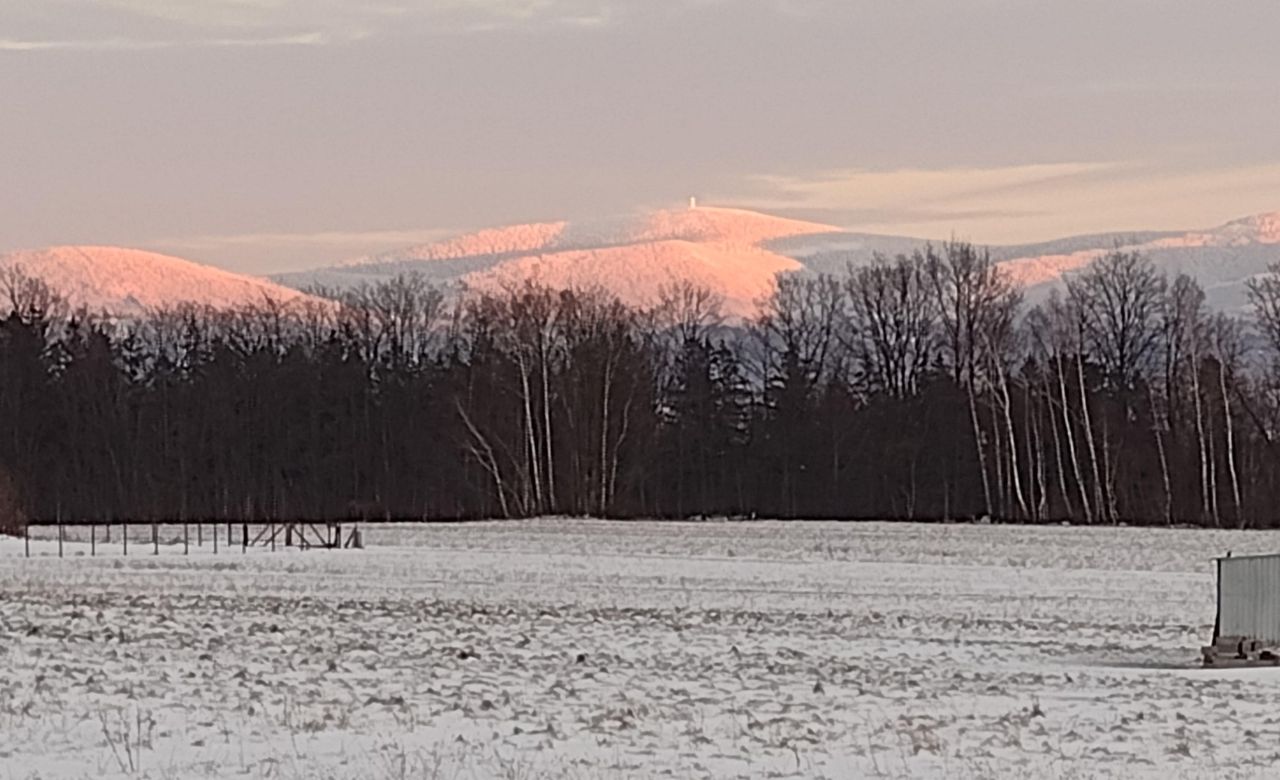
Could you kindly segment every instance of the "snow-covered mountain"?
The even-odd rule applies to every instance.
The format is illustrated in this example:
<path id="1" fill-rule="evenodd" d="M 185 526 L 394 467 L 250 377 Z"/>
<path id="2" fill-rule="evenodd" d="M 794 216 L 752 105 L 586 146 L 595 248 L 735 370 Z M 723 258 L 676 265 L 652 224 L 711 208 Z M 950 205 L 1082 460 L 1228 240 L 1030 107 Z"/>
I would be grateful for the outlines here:
<path id="1" fill-rule="evenodd" d="M 555 222 L 494 229 L 362 258 L 336 266 L 273 277 L 280 283 L 298 288 L 317 287 L 340 289 L 416 271 L 441 284 L 463 283 L 472 288 L 499 289 L 533 279 L 553 287 L 598 287 L 637 305 L 653 303 L 662 284 L 681 278 L 709 288 L 724 296 L 726 315 L 750 316 L 759 298 L 769 292 L 778 271 L 842 272 L 849 264 L 865 264 L 875 256 L 908 253 L 927 244 L 924 239 L 867 234 L 736 209 L 700 207 L 682 211 L 659 211 L 640 216 L 583 223 Z M 1114 233 L 1076 236 L 1028 245 L 992 246 L 991 253 L 1036 301 L 1100 255 L 1117 248 L 1142 251 L 1170 274 L 1188 272 L 1205 286 L 1211 306 L 1237 310 L 1246 304 L 1244 282 L 1280 259 L 1280 213 L 1250 217 L 1208 230 Z"/>
<path id="2" fill-rule="evenodd" d="M 580 223 L 557 222 L 487 230 L 443 241 L 362 258 L 349 263 L 308 272 L 278 275 L 276 281 L 301 288 L 319 287 L 340 289 L 416 271 L 439 283 L 463 282 L 472 289 L 497 291 L 532 280 L 556 288 L 593 288 L 605 290 L 634 305 L 655 303 L 662 286 L 687 280 L 720 293 L 725 298 L 725 314 L 744 317 L 755 311 L 757 300 L 771 291 L 776 273 L 803 270 L 802 262 L 770 248 L 770 242 L 789 237 L 836 232 L 837 228 L 734 209 L 699 208 L 680 211 L 657 211 L 641 216 Z"/>
<path id="3" fill-rule="evenodd" d="M 415 271 L 444 286 L 463 284 L 473 289 L 498 291 L 534 280 L 552 287 L 598 288 L 637 306 L 655 303 L 663 285 L 685 280 L 718 292 L 725 300 L 724 313 L 731 317 L 752 316 L 760 299 L 772 290 L 776 274 L 783 272 L 838 272 L 881 255 L 908 253 L 926 244 L 922 239 L 848 232 L 835 227 L 735 209 L 700 207 L 587 222 L 553 222 L 491 229 L 306 272 L 282 274 L 271 280 L 247 276 L 160 254 L 112 247 L 68 246 L 0 254 L 0 270 L 17 265 L 48 283 L 77 305 L 122 316 L 190 301 L 224 309 L 270 299 L 283 302 L 306 297 L 302 290 L 315 287 L 343 289 Z M 1143 252 L 1170 275 L 1185 272 L 1200 280 L 1212 306 L 1235 311 L 1246 307 L 1245 282 L 1280 260 L 1280 216 L 1279 212 L 1248 217 L 1212 229 L 1084 235 L 1030 245 L 990 247 L 993 255 L 1035 302 L 1100 255 L 1116 248 Z"/>
<path id="4" fill-rule="evenodd" d="M 1069 251 L 1011 255 L 1004 265 L 1007 271 L 1028 289 L 1028 299 L 1036 300 L 1085 267 L 1093 260 L 1111 250 L 1136 251 L 1149 258 L 1169 276 L 1185 273 L 1196 279 L 1205 290 L 1208 304 L 1214 308 L 1236 312 L 1248 307 L 1246 282 L 1280 261 L 1280 211 L 1236 220 L 1212 229 L 1134 235 L 1129 237 L 1112 236 L 1111 240 L 1092 247 L 1081 245 Z"/>
<path id="5" fill-rule="evenodd" d="M 17 266 L 28 276 L 40 279 L 66 298 L 73 308 L 81 307 L 118 316 L 136 315 L 148 309 L 169 307 L 183 303 L 203 304 L 218 308 L 228 308 L 264 302 L 267 298 L 280 303 L 307 297 L 297 290 L 263 279 L 234 273 L 174 257 L 131 249 L 95 246 L 60 246 L 0 254 L 0 271 Z"/>

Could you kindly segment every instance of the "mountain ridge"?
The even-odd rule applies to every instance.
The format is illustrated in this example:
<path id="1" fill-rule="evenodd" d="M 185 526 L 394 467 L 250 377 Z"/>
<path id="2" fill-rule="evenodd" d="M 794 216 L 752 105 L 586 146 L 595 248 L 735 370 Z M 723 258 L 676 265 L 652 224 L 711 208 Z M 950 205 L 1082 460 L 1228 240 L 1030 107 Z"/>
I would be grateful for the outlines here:
<path id="1" fill-rule="evenodd" d="M 361 258 L 343 264 L 272 277 L 284 284 L 303 288 L 311 284 L 341 288 L 417 271 L 435 282 L 486 290 L 530 280 L 556 287 L 599 286 L 633 304 L 652 304 L 665 280 L 683 278 L 708 287 L 725 298 L 727 315 L 748 316 L 756 310 L 756 300 L 772 288 L 774 273 L 791 271 L 841 273 L 849 264 L 861 265 L 878 255 L 893 256 L 938 243 L 913 237 L 862 233 L 740 209 L 702 206 L 583 223 L 559 222 L 491 229 Z M 1245 305 L 1244 282 L 1280 259 L 1280 212 L 1265 212 L 1208 228 L 1179 231 L 1120 231 L 1072 236 L 1027 244 L 989 246 L 990 253 L 1027 292 L 1033 302 L 1102 255 L 1116 249 L 1145 252 L 1170 273 L 1187 272 L 1204 282 L 1211 304 L 1230 309 Z"/>
<path id="2" fill-rule="evenodd" d="M 531 281 L 557 288 L 599 288 L 634 306 L 654 305 L 664 286 L 687 281 L 720 294 L 729 318 L 749 318 L 774 286 L 776 274 L 789 272 L 838 273 L 876 257 L 910 253 L 932 242 L 912 237 L 863 233 L 741 209 L 701 206 L 685 210 L 665 210 L 582 222 L 560 221 L 490 228 L 305 271 L 258 278 L 155 252 L 107 246 L 60 246 L 0 253 L 0 270 L 19 265 L 63 294 L 73 306 L 124 315 L 189 303 L 229 309 L 270 299 L 280 302 L 311 299 L 312 287 L 338 291 L 415 272 L 445 287 L 497 292 Z M 1181 231 L 1131 231 L 1080 235 L 1029 244 L 990 246 L 991 254 L 1035 303 L 1104 253 L 1115 249 L 1143 252 L 1168 274 L 1189 273 L 1204 286 L 1211 307 L 1236 311 L 1247 305 L 1246 282 L 1280 260 L 1280 213 L 1263 212 L 1212 227 Z"/>

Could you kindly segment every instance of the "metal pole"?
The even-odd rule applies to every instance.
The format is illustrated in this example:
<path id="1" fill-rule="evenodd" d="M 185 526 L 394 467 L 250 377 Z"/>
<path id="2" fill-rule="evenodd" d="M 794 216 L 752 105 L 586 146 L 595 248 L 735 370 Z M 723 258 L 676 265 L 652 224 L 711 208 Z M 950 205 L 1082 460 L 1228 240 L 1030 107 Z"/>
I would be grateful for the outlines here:
<path id="1" fill-rule="evenodd" d="M 60 514 L 58 520 L 58 534 L 59 554 L 59 558 L 63 558 L 63 552 L 64 530 Z"/>
<path id="2" fill-rule="evenodd" d="M 273 553 L 276 550 L 275 525 L 274 521 L 270 525 L 270 533 L 271 549 Z"/>
<path id="3" fill-rule="evenodd" d="M 123 555 L 127 558 L 128 550 L 128 531 L 129 525 L 127 520 L 121 522 L 122 532 Z"/>
<path id="4" fill-rule="evenodd" d="M 189 555 L 189 524 L 184 521 L 183 529 L 184 555 Z"/>
<path id="5" fill-rule="evenodd" d="M 96 523 L 91 522 L 90 526 L 91 528 L 91 557 L 96 555 Z"/>
<path id="6" fill-rule="evenodd" d="M 213 547 L 213 551 L 216 555 L 218 551 L 218 529 L 216 523 L 213 527 L 212 539 Z"/>
<path id="7" fill-rule="evenodd" d="M 25 524 L 23 528 L 24 534 L 24 539 L 25 557 L 30 558 L 30 543 L 29 524 Z"/>
<path id="8" fill-rule="evenodd" d="M 151 525 L 152 529 L 153 555 L 158 555 L 159 551 L 158 542 L 158 524 L 153 520 Z"/>
<path id="9" fill-rule="evenodd" d="M 197 521 L 197 543 L 198 547 L 202 546 L 203 542 L 203 523 Z"/>

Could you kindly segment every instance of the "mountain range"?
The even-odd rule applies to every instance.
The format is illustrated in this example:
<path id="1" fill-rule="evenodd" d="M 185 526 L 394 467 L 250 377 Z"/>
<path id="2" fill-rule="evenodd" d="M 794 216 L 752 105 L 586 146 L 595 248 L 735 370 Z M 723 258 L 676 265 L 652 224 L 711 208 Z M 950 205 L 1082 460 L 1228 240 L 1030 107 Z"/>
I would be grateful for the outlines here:
<path id="1" fill-rule="evenodd" d="M 585 222 L 552 222 L 496 228 L 356 259 L 337 265 L 261 278 L 237 274 L 174 257 L 115 247 L 57 247 L 0 254 L 0 270 L 16 265 L 62 292 L 74 304 L 123 316 L 189 301 L 223 308 L 271 299 L 296 300 L 307 290 L 342 290 L 415 272 L 442 286 L 497 291 L 533 280 L 555 288 L 582 287 L 601 289 L 637 306 L 654 303 L 663 285 L 686 280 L 721 294 L 726 316 L 750 317 L 779 272 L 838 272 L 881 255 L 908 253 L 928 243 L 922 239 L 851 232 L 836 227 L 736 209 L 701 207 Z M 989 247 L 993 256 L 1035 301 L 1104 253 L 1117 248 L 1142 252 L 1169 274 L 1188 273 L 1204 286 L 1211 307 L 1237 311 L 1247 306 L 1245 282 L 1280 260 L 1280 211 L 1237 220 L 1211 229 L 1084 235 L 1035 244 Z"/>

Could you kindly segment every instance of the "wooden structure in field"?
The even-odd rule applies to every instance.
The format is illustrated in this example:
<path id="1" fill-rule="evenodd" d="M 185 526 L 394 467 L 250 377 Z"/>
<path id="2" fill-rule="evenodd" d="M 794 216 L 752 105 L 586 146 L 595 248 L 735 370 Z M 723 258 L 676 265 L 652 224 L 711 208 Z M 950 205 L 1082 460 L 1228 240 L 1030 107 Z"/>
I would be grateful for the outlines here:
<path id="1" fill-rule="evenodd" d="M 1217 608 L 1212 644 L 1202 649 L 1204 665 L 1214 667 L 1280 665 L 1280 554 L 1216 558 L 1217 580 Z"/>
<path id="2" fill-rule="evenodd" d="M 258 546 L 276 548 L 277 544 L 287 547 L 297 547 L 301 549 L 358 549 L 363 547 L 359 526 L 355 523 L 348 524 L 348 531 L 344 534 L 342 522 L 315 523 L 307 522 L 288 522 L 264 525 L 255 536 L 250 536 L 246 525 L 245 531 L 242 537 L 245 547 Z"/>

